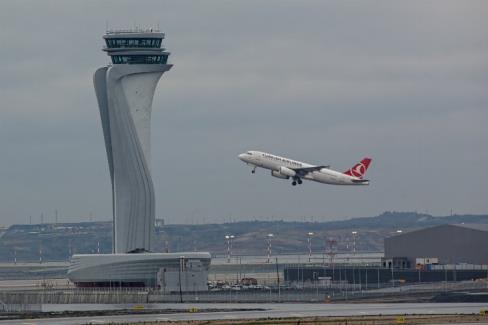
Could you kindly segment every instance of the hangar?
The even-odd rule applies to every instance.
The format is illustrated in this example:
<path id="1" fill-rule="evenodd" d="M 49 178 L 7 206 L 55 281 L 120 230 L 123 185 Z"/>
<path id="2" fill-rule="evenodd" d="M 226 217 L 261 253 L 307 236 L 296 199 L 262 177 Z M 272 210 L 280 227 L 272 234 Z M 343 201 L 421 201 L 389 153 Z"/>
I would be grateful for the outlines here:
<path id="1" fill-rule="evenodd" d="M 459 264 L 463 263 L 481 265 L 488 265 L 488 224 L 446 224 L 399 234 L 385 239 L 384 243 L 385 259 L 391 259 L 401 257 L 408 259 L 410 266 L 415 267 L 417 258 L 438 258 L 440 264 Z"/>

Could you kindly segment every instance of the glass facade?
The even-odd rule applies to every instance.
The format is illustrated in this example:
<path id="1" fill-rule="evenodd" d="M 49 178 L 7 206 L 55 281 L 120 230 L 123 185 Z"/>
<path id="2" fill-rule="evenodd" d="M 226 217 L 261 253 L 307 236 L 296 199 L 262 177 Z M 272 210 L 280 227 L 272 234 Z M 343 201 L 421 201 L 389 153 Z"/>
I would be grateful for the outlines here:
<path id="1" fill-rule="evenodd" d="M 111 38 L 105 40 L 108 48 L 160 48 L 162 39 L 150 38 Z"/>
<path id="2" fill-rule="evenodd" d="M 111 56 L 113 64 L 167 64 L 168 54 L 164 54 L 162 55 L 115 55 Z"/>

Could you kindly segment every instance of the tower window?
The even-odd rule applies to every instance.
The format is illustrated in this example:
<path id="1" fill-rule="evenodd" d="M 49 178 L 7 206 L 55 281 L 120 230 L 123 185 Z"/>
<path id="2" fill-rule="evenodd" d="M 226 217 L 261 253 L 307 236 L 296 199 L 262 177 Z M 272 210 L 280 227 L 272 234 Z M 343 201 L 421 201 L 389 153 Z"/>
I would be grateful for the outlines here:
<path id="1" fill-rule="evenodd" d="M 161 44 L 162 39 L 148 38 L 136 38 L 132 39 L 124 38 L 117 38 L 115 39 L 106 39 L 106 44 L 108 48 L 159 48 Z"/>
<path id="2" fill-rule="evenodd" d="M 129 56 L 117 55 L 112 56 L 112 63 L 115 64 L 166 64 L 167 62 L 168 54 L 165 54 L 161 55 L 133 55 Z"/>

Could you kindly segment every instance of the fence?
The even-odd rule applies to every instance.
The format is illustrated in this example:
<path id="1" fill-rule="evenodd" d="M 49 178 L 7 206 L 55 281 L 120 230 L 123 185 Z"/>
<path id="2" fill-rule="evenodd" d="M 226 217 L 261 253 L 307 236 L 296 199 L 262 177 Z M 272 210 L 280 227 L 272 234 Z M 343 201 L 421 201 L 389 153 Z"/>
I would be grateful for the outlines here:
<path id="1" fill-rule="evenodd" d="M 9 309 L 4 306 L 12 306 L 18 309 L 27 305 L 33 306 L 47 304 L 129 304 L 133 303 L 140 304 L 190 302 L 220 302 L 224 303 L 249 302 L 259 303 L 263 302 L 322 302 L 330 300 L 342 300 L 355 299 L 359 297 L 369 298 L 374 297 L 383 298 L 401 294 L 432 294 L 458 290 L 479 290 L 487 288 L 487 282 L 474 282 L 426 283 L 408 286 L 388 287 L 372 290 L 365 290 L 357 284 L 353 285 L 325 287 L 315 286 L 298 288 L 284 287 L 277 287 L 258 290 L 234 290 L 185 293 L 176 293 L 164 294 L 157 290 L 129 288 L 121 289 L 51 289 L 18 291 L 14 292 L 10 291 L 0 292 L 0 302 L 3 302 L 3 310 Z"/>
<path id="2" fill-rule="evenodd" d="M 284 267 L 284 280 L 288 282 L 301 283 L 312 282 L 316 282 L 323 278 L 328 278 L 335 282 L 346 282 L 350 284 L 358 284 L 367 288 L 371 288 L 375 286 L 378 288 L 387 284 L 394 285 L 397 283 L 406 283 L 413 284 L 418 283 L 433 282 L 462 281 L 488 278 L 488 269 L 481 266 L 477 269 L 455 268 L 438 268 L 434 270 L 382 268 L 376 267 L 352 266 L 340 266 L 333 268 L 324 266 L 308 265 L 289 265 Z"/>

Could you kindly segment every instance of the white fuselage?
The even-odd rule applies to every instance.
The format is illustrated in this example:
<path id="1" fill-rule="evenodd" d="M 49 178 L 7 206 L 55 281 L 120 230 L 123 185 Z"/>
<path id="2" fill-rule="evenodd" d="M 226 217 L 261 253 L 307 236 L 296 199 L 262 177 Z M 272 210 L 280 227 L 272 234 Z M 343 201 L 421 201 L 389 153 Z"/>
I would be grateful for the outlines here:
<path id="1" fill-rule="evenodd" d="M 310 164 L 271 154 L 265 152 L 255 151 L 249 151 L 239 155 L 239 158 L 246 163 L 258 167 L 268 169 L 276 173 L 281 171 L 283 167 L 291 169 L 307 168 L 316 166 Z M 299 178 L 318 182 L 327 184 L 338 185 L 368 185 L 369 181 L 364 181 L 359 178 L 347 175 L 343 173 L 327 168 L 319 168 L 321 169 L 308 172 L 303 175 L 297 175 Z"/>

